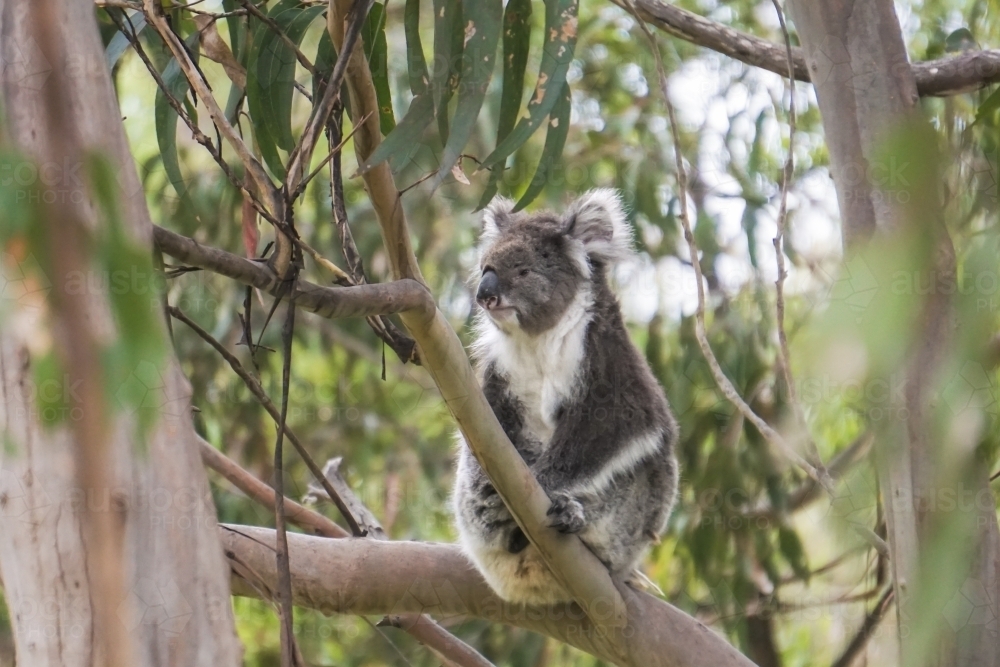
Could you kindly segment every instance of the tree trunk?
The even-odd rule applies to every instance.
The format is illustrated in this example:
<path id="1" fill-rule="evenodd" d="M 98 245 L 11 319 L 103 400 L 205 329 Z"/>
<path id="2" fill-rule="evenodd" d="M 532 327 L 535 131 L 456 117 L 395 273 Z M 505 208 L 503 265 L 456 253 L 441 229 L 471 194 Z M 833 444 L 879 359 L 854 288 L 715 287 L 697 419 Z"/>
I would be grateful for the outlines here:
<path id="1" fill-rule="evenodd" d="M 1000 665 L 1000 615 L 996 606 L 1000 597 L 1000 541 L 993 495 L 981 466 L 976 466 L 973 449 L 953 441 L 955 415 L 948 416 L 934 398 L 943 372 L 954 367 L 961 353 L 955 354 L 953 289 L 946 289 L 956 275 L 954 250 L 945 225 L 936 170 L 939 161 L 927 122 L 917 108 L 917 90 L 892 0 L 817 2 L 790 0 L 791 10 L 817 95 L 841 211 L 845 253 L 862 261 L 868 244 L 889 250 L 887 262 L 894 262 L 900 246 L 915 248 L 915 252 L 887 270 L 875 266 L 878 277 L 894 277 L 904 270 L 916 285 L 932 285 L 925 293 L 893 293 L 889 284 L 877 284 L 886 308 L 874 317 L 894 317 L 893 312 L 912 312 L 912 337 L 900 363 L 884 370 L 883 380 L 902 389 L 888 409 L 893 416 L 878 424 L 878 466 L 885 507 L 902 652 L 905 665 L 975 666 Z M 961 498 L 950 512 L 946 494 Z"/>
<path id="2" fill-rule="evenodd" d="M 0 0 L 0 60 L 2 64 L 3 145 L 26 156 L 13 166 L 36 177 L 15 193 L 20 209 L 38 212 L 25 236 L 6 236 L 3 261 L 7 278 L 0 331 L 0 575 L 10 610 L 18 665 L 72 667 L 100 664 L 236 666 L 242 658 L 229 603 L 228 571 L 217 535 L 215 512 L 190 419 L 189 388 L 169 350 L 164 361 L 149 360 L 124 369 L 125 383 L 108 387 L 107 368 L 95 353 L 117 342 L 108 289 L 124 276 L 104 275 L 89 255 L 109 223 L 86 184 L 92 174 L 85 159 L 99 152 L 117 172 L 118 206 L 126 233 L 145 247 L 151 243 L 151 225 L 142 190 L 124 135 L 114 91 L 105 63 L 91 3 L 86 0 Z M 134 316 L 152 318 L 163 332 L 162 308 L 152 274 L 140 272 L 127 288 L 147 301 L 148 310 Z M 139 411 L 124 408 L 136 394 L 157 408 L 154 425 L 142 431 Z M 59 360 L 60 373 L 46 376 L 41 369 L 51 354 Z M 43 413 L 57 404 L 64 406 L 58 415 Z"/>

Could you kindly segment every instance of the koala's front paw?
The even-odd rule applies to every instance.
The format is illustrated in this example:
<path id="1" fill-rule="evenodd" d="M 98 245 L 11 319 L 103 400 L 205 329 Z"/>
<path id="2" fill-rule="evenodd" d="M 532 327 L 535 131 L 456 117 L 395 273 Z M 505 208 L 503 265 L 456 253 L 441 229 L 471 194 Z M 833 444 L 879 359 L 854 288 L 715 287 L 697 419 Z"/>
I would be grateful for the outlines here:
<path id="1" fill-rule="evenodd" d="M 585 516 L 584 509 L 581 503 L 570 495 L 563 493 L 554 493 L 552 497 L 552 503 L 547 513 L 552 518 L 550 525 L 563 533 L 578 533 L 585 527 Z"/>

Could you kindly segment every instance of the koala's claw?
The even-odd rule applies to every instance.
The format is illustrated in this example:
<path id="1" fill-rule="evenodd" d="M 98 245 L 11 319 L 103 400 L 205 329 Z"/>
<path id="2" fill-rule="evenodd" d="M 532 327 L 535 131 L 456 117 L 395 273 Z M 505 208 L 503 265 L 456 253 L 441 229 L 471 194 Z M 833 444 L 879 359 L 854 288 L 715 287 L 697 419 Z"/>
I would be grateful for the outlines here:
<path id="1" fill-rule="evenodd" d="M 552 519 L 550 525 L 563 533 L 578 533 L 585 527 L 585 514 L 582 504 L 571 496 L 563 494 L 555 494 L 552 499 L 552 503 L 547 513 Z"/>

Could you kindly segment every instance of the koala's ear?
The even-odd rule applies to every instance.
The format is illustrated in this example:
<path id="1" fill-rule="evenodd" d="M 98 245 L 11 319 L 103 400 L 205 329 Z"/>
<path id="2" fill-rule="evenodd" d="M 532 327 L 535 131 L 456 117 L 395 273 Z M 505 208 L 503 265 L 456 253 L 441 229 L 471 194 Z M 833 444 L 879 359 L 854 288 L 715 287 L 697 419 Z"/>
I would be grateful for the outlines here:
<path id="1" fill-rule="evenodd" d="M 589 257 L 607 262 L 614 262 L 632 255 L 632 234 L 620 198 L 615 190 L 604 188 L 588 191 L 571 204 L 564 218 L 564 233 L 582 244 L 584 250 Z"/>
<path id="2" fill-rule="evenodd" d="M 490 246 L 499 236 L 508 222 L 515 205 L 513 200 L 499 196 L 493 198 L 484 210 L 480 240 L 480 246 Z"/>

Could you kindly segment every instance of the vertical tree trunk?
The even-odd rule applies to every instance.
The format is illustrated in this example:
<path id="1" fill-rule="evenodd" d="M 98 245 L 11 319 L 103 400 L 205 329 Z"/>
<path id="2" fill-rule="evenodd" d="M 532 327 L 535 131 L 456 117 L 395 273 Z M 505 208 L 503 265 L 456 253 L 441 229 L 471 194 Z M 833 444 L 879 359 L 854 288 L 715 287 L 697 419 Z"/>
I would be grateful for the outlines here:
<path id="1" fill-rule="evenodd" d="M 18 665 L 72 667 L 100 664 L 236 666 L 242 653 L 234 631 L 226 566 L 217 536 L 215 512 L 190 419 L 189 388 L 172 355 L 124 369 L 126 382 L 108 387 L 106 367 L 96 362 L 84 369 L 72 351 L 93 352 L 117 339 L 107 291 L 117 277 L 148 303 L 148 311 L 134 316 L 155 318 L 163 328 L 158 292 L 149 275 L 104 276 L 86 254 L 107 221 L 94 202 L 85 157 L 99 152 L 117 169 L 118 205 L 126 232 L 148 247 L 151 233 L 149 214 L 126 140 L 93 14 L 95 6 L 87 0 L 0 0 L 0 60 L 2 67 L 3 148 L 16 148 L 26 159 L 14 165 L 29 177 L 17 197 L 40 197 L 43 214 L 22 237 L 7 238 L 3 260 L 6 282 L 0 332 L 0 575 L 12 621 Z M 140 437 L 139 417 L 121 398 L 138 395 L 157 410 L 157 422 Z M 53 376 L 38 373 L 50 352 L 60 359 L 62 372 Z M 52 401 L 66 406 L 56 426 L 42 425 Z M 52 257 L 37 257 L 39 233 L 53 252 Z M 81 258 L 79 266 L 61 260 Z"/>
<path id="2" fill-rule="evenodd" d="M 910 127 L 909 140 L 917 143 L 929 130 L 917 107 L 918 96 L 892 0 L 814 2 L 788 0 L 816 90 L 841 211 L 845 254 L 861 250 L 869 242 L 914 243 L 924 250 L 915 283 L 932 286 L 923 297 L 913 292 L 891 296 L 896 299 L 920 299 L 913 323 L 916 333 L 898 370 L 903 382 L 902 396 L 890 409 L 897 416 L 880 424 L 878 462 L 885 506 L 903 658 L 906 665 L 975 666 L 1000 665 L 1000 578 L 1000 540 L 993 497 L 984 471 L 976 469 L 970 452 L 947 438 L 951 434 L 934 408 L 933 395 L 938 376 L 951 358 L 954 344 L 952 290 L 944 288 L 956 273 L 954 251 L 944 223 L 935 169 L 939 160 L 931 140 L 920 153 L 892 143 L 900 129 Z M 951 553 L 968 555 L 969 569 L 957 576 L 932 571 L 936 564 L 930 552 L 937 546 L 939 558 L 948 527 L 968 526 L 952 546 Z M 962 494 L 971 488 L 973 503 L 959 501 L 956 511 L 946 512 L 945 493 Z M 950 615 L 945 602 L 972 606 L 986 603 L 976 619 L 962 610 Z M 934 578 L 934 584 L 949 588 L 935 596 L 925 597 Z M 920 601 L 939 600 L 941 605 L 916 608 Z M 919 154 L 920 165 L 910 161 Z"/>

